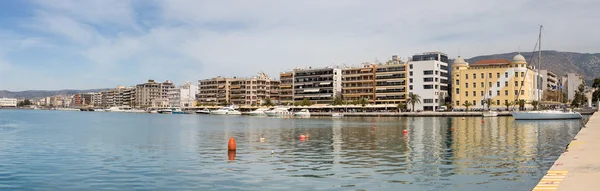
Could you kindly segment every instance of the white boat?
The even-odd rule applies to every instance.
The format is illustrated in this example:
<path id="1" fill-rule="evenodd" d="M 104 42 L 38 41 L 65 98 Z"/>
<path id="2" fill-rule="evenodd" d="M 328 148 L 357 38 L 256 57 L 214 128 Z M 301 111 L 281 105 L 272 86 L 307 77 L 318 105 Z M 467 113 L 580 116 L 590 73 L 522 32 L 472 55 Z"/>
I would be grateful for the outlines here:
<path id="1" fill-rule="evenodd" d="M 274 108 L 263 112 L 268 116 L 271 117 L 280 117 L 289 116 L 293 114 L 289 111 L 289 108 L 277 107 L 279 108 Z"/>
<path id="2" fill-rule="evenodd" d="M 159 112 L 157 113 L 164 114 L 172 114 L 173 112 L 173 110 L 169 109 L 162 109 L 157 111 Z"/>
<path id="3" fill-rule="evenodd" d="M 297 117 L 310 117 L 310 113 L 308 109 L 302 109 L 298 112 L 294 113 L 294 116 Z"/>
<path id="4" fill-rule="evenodd" d="M 231 107 L 224 107 L 220 108 L 221 109 L 211 111 L 211 114 L 220 115 L 226 115 L 230 108 Z"/>
<path id="5" fill-rule="evenodd" d="M 543 110 L 541 111 L 526 111 L 512 112 L 511 114 L 514 118 L 516 120 L 542 120 L 563 119 L 581 119 L 582 117 L 581 113 L 570 111 L 548 110 Z"/>
<path id="6" fill-rule="evenodd" d="M 151 110 L 150 113 L 153 114 L 158 114 L 158 111 L 156 110 Z"/>
<path id="7" fill-rule="evenodd" d="M 263 112 L 269 110 L 268 108 L 259 108 L 255 110 L 247 113 L 249 114 L 247 115 L 254 116 L 265 116 L 267 115 Z"/>
<path id="8" fill-rule="evenodd" d="M 212 112 L 206 108 L 205 108 L 201 110 L 197 110 L 196 113 L 199 114 L 209 114 Z"/>
<path id="9" fill-rule="evenodd" d="M 70 108 L 58 108 L 55 110 L 66 111 L 80 111 L 80 109 Z"/>
<path id="10" fill-rule="evenodd" d="M 226 114 L 229 115 L 241 115 L 241 112 L 233 108 L 229 108 L 229 109 Z"/>
<path id="11" fill-rule="evenodd" d="M 175 114 L 185 114 L 185 112 L 179 108 L 172 108 L 171 110 L 173 111 L 170 113 Z"/>
<path id="12" fill-rule="evenodd" d="M 330 116 L 335 117 L 341 117 L 345 116 L 341 113 L 332 113 L 332 115 Z"/>
<path id="13" fill-rule="evenodd" d="M 487 112 L 483 112 L 482 115 L 485 117 L 496 117 L 498 116 L 498 112 L 492 111 L 485 111 Z"/>
<path id="14" fill-rule="evenodd" d="M 94 109 L 95 112 L 105 112 L 105 109 Z"/>

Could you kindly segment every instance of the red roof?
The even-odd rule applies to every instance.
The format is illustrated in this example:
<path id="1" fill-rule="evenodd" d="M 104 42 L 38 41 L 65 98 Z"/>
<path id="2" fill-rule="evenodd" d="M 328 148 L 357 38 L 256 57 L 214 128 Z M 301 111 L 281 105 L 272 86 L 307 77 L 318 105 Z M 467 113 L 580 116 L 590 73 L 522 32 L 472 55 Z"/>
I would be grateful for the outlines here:
<path id="1" fill-rule="evenodd" d="M 503 65 L 510 64 L 510 61 L 505 59 L 499 59 L 497 60 L 481 60 L 477 62 L 474 64 L 472 65 Z"/>

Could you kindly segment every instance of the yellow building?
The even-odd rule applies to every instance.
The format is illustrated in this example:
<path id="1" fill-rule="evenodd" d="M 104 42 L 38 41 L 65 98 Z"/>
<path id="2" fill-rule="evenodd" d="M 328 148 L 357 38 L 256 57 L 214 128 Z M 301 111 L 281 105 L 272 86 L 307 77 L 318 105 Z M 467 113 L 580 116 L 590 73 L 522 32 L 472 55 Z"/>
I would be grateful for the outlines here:
<path id="1" fill-rule="evenodd" d="M 500 108 L 506 108 L 505 103 L 516 103 L 517 100 L 524 100 L 527 102 L 540 99 L 538 95 L 542 91 L 536 86 L 537 82 L 536 73 L 527 63 L 525 59 L 521 54 L 514 56 L 512 61 L 506 60 L 482 60 L 473 64 L 466 63 L 464 59 L 459 57 L 454 61 L 452 73 L 452 103 L 454 108 L 460 108 L 464 109 L 464 103 L 468 102 L 473 105 L 468 108 L 487 108 L 485 100 L 489 98 L 493 104 L 489 107 L 493 109 Z M 532 108 L 529 104 L 525 107 Z"/>

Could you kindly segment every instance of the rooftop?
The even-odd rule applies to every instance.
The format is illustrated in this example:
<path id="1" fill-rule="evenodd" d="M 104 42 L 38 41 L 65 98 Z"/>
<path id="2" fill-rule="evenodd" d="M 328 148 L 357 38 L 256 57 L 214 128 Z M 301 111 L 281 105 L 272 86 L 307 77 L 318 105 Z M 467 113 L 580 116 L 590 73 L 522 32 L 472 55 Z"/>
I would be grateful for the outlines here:
<path id="1" fill-rule="evenodd" d="M 504 65 L 512 63 L 508 60 L 504 59 L 498 59 L 496 60 L 481 60 L 473 64 L 472 66 L 487 65 Z"/>

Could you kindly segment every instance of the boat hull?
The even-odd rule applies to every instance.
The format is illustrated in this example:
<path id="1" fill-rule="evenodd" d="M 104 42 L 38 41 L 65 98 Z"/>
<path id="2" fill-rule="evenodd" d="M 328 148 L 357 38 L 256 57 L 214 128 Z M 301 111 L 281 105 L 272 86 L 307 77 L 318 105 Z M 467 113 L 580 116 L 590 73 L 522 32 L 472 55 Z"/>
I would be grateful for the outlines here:
<path id="1" fill-rule="evenodd" d="M 482 115 L 485 117 L 497 117 L 498 115 L 498 113 L 496 112 L 484 112 Z"/>
<path id="2" fill-rule="evenodd" d="M 514 112 L 510 114 L 514 117 L 515 120 L 555 120 L 574 119 L 581 119 L 582 117 L 580 113 L 574 112 Z"/>

